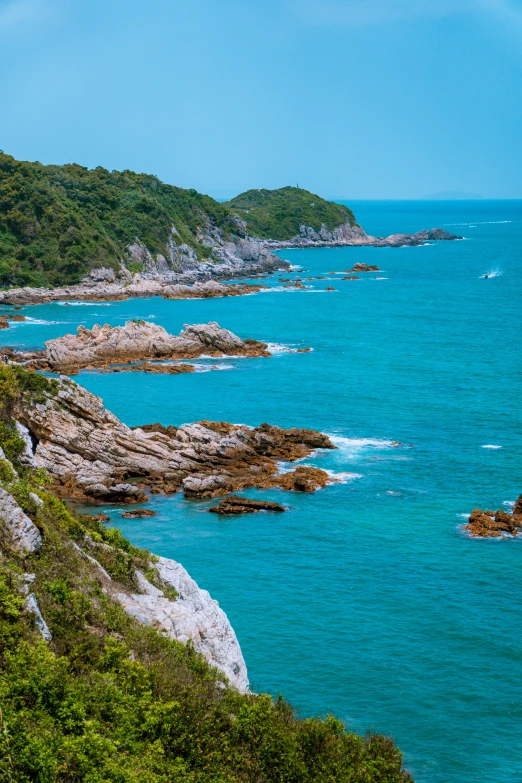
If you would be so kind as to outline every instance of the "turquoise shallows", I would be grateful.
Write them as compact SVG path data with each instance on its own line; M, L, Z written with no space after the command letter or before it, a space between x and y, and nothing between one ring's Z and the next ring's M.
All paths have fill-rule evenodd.
M517 731L521 720L522 606L519 590L522 541L477 541L466 538L459 528L472 507L504 508L522 492L521 404L522 400L522 202L370 202L350 203L364 228L377 235L441 226L465 235L465 241L402 249L349 248L283 252L283 257L326 279L307 282L311 290L202 301L133 300L105 305L47 305L23 309L32 320L2 332L2 342L33 347L84 324L120 324L132 317L149 318L177 333L184 323L215 321L241 335L293 347L313 347L313 353L279 353L270 359L200 360L229 370L174 376L81 373L76 380L103 397L108 407L130 425L156 421L173 424L205 419L311 427L331 433L340 449L304 461L340 474L342 482L309 496L274 491L247 492L290 505L286 515L260 514L225 520L204 512L210 502L186 502L181 495L150 498L158 517L127 521L112 507L111 520L135 543L179 560L225 609L238 635L255 691L281 692L305 714L334 712L358 732L373 729L394 735L418 783L513 783L522 779L522 752ZM383 271L353 282L326 273L350 269L357 260L380 266ZM479 275L496 270L503 273L485 280Z

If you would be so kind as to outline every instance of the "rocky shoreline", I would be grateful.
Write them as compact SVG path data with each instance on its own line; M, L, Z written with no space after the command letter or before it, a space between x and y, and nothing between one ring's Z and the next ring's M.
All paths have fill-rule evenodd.
M301 234L285 241L268 239L244 238L229 244L231 248L214 263L198 261L196 257L189 254L173 267L161 255L155 260L141 244L129 247L130 258L141 265L143 272L132 275L122 262L118 272L104 267L93 270L80 284L56 288L12 288L0 292L0 305L22 306L52 302L83 301L111 301L158 296L169 299L212 298L246 295L257 292L266 286L250 284L226 284L220 281L264 276L279 270L288 271L292 266L271 252L277 250L333 247L390 247L417 246L434 241L451 241L463 238L439 228L419 231L413 234L397 233L384 238L368 235L360 226L347 223L331 232L322 227L319 233L309 226L301 225Z
M223 422L202 421L191 425L165 427L159 424L130 428L105 409L102 400L63 375L59 380L48 381L45 392L36 399L23 397L17 404L15 416L27 446L26 460L35 468L45 468L53 481L55 490L61 496L97 502L134 503L147 501L146 488L152 493L173 493L182 490L187 498L213 498L251 487L283 489L289 491L311 492L334 482L324 470L302 466L281 475L278 461L292 462L304 458L317 449L335 449L328 437L317 431L297 428L285 429L265 424L255 428Z

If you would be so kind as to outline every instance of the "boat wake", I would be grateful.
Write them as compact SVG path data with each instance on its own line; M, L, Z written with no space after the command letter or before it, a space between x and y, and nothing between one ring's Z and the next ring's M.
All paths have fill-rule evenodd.
M479 276L479 278L486 279L499 277L503 275L503 272L499 269L493 269L486 272Z

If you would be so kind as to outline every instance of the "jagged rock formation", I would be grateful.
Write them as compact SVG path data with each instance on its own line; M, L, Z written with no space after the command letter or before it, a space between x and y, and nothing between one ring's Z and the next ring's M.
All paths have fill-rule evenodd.
M485 538L498 538L504 536L516 536L522 532L522 495L520 495L514 506L512 515L501 509L496 511L488 510L483 511L478 508L473 510L470 515L468 522L463 528L474 537Z
M204 324L186 325L178 336L172 335L159 325L143 321L129 321L123 327L117 327L94 325L91 331L79 325L76 335L68 335L45 342L46 350L44 355L34 356L39 367L62 371L77 370L81 368L105 366L110 363L120 363L163 359L168 360L197 358L203 356L270 356L267 344L249 339L244 341L227 329L223 329L215 322ZM129 369L143 369L153 372L190 372L195 368L176 365L169 369L156 366L143 366Z
M212 497L249 487L279 487L308 492L312 485L290 479L291 474L279 475L276 461L281 460L291 461L305 457L318 448L335 448L326 436L313 430L292 428L287 430L265 424L257 428L204 421L191 425L165 428L160 425L130 429L104 408L103 401L68 378L61 377L56 393L46 392L44 402L19 401L15 417L29 429L34 445L34 458L36 466L46 468L54 479L57 490L65 495L114 502L142 502L146 499L141 486L148 485L153 492L174 492L182 488L187 497ZM315 471L315 486L325 486L330 480L325 472L309 468L298 468L296 474L303 470ZM129 482L132 477L141 487Z
M243 497L235 495L229 495L221 500L218 505L210 507L207 511L221 515L238 515L248 513L255 513L261 511L268 511L281 513L287 511L283 505L273 502Z

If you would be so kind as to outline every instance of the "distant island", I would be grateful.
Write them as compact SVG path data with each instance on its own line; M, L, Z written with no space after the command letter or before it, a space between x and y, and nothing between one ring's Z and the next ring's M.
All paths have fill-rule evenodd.
M471 193L458 191L442 191L437 193L429 195L423 197L423 200L482 200L485 198L483 196Z

